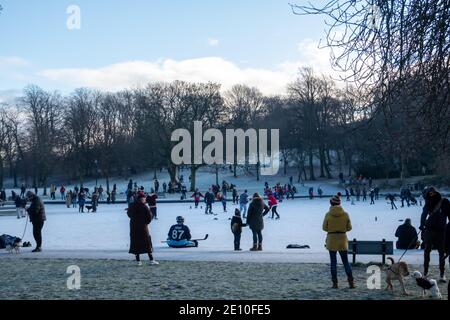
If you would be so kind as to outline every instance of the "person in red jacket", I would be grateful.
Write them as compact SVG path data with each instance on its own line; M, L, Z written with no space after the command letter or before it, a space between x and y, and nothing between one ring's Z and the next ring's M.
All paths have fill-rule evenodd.
M152 216L156 221L157 219L157 214L156 199L158 198L156 194L157 193L152 193L146 197L146 201L149 207L152 214Z
M192 194L191 198L194 198L195 208L198 208L198 204L199 204L201 196L202 197L204 197L202 193L197 189L194 190L196 191Z
M61 185L60 189L61 199L64 200L65 200L65 189L64 185Z
M277 211L278 202L272 193L271 192L268 196L268 202L270 209L271 207L272 213L272 217L271 217L273 220L275 213L277 217L276 219L280 219L280 217Z

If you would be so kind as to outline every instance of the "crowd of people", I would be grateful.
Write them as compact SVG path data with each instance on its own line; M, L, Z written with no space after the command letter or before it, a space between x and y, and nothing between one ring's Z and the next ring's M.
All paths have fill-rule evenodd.
M264 217L271 212L271 219L281 219L277 209L280 202L295 189L289 184L283 186L279 183L272 187L265 183L264 188L267 204L258 192L250 196L247 189L239 192L237 186L223 181L221 185L212 185L203 195L197 188L191 196L197 209L203 198L205 205L205 214L213 214L213 204L217 201L222 204L223 211L227 212L227 194L231 193L231 200L236 206L230 224L233 240L234 250L238 251L242 250L240 245L243 228L249 226L253 241L250 251L263 251L263 241ZM437 249L439 256L440 281L445 283L445 261L450 253L450 201L446 199L433 187L428 187L423 190L420 202L424 201L420 224L418 233L408 217L396 230L395 235L399 239L396 243L397 249L406 250L423 248L424 252L424 276L429 274L430 252ZM140 187L130 179L126 192L128 206L126 210L130 221L130 253L135 255L137 263L141 265L140 254L147 254L152 265L159 264L153 258L153 247L148 227L151 222L157 218L157 205L159 182L154 181L154 187L146 193L144 187ZM348 257L348 243L347 234L352 228L350 216L342 206L344 196L349 202L349 196L358 196L358 188L352 195L352 186L349 190L345 189L345 196L339 192L330 199L330 209L324 216L323 229L326 233L326 247L329 252L332 288L338 288L337 267L337 255L341 258L350 288L356 287ZM21 195L15 194L15 202L18 218L25 217L27 212L33 227L33 234L37 246L32 252L40 252L42 245L42 231L46 217L43 201L34 192L21 188ZM92 193L82 186L67 191L63 185L58 189L68 208L79 206L79 212L83 212L86 199L90 199L92 205L90 209L95 212L104 191L102 187L95 187ZM182 216L178 216L174 225L170 227L167 237L167 244L174 248L199 246L197 240L192 238L190 230ZM417 204L409 186L401 188L400 193L403 207ZM380 191L372 187L370 194L372 202L378 199ZM111 193L107 192L107 202L114 202L112 195L118 191L115 184ZM365 201L365 184L361 181L361 200ZM385 197L391 201L391 205L395 208L395 195L389 194ZM55 196L56 187L50 189L52 200ZM320 186L318 190L319 197L324 196ZM32 203L26 209L27 202Z

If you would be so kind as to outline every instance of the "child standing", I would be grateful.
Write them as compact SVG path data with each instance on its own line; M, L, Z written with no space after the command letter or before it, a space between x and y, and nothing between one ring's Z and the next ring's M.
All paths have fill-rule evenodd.
M248 225L243 223L240 210L237 207L235 210L235 215L232 217L231 222L231 230L234 236L234 250L237 251L241 251L240 244L241 235L242 231L242 227L246 227Z

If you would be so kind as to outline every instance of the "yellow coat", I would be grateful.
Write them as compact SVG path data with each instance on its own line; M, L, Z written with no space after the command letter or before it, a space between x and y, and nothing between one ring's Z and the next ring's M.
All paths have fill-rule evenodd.
M341 206L331 206L329 211L326 215L324 219L323 226L324 231L328 232L326 243L326 248L331 251L348 251L348 241L346 233L352 229L351 221L350 220L349 215L345 212Z

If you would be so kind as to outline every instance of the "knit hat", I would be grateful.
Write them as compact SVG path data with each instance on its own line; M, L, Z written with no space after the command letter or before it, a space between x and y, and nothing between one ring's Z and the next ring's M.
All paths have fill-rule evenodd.
M337 206L341 205L341 200L339 196L337 195L333 196L330 200L330 204L333 206Z
M237 207L235 210L235 215L237 216L241 216L241 213L239 209Z

